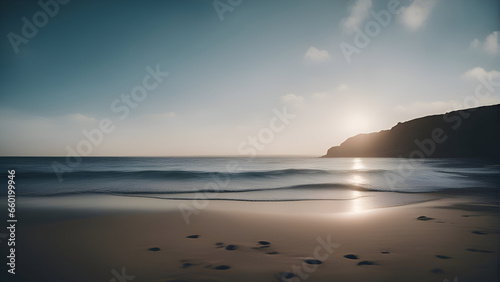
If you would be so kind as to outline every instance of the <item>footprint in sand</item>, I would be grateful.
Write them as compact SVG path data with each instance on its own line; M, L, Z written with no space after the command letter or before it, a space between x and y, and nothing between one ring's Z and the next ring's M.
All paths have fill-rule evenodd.
M362 261L356 264L360 266L365 265L376 265L376 263L369 261Z
M479 231L472 231L471 233L479 235L486 235L487 233Z
M258 246L254 247L251 247L251 249L257 250L261 250L270 248L271 247L271 243L267 241L258 241ZM270 255L277 254L279 253L274 251L270 251L265 254L272 254Z
M291 272L285 272L281 274L280 277L277 277L279 281L282 281L282 279L291 279L297 276L295 275L297 274L295 274Z
M322 264L322 261L314 259L308 259L304 260L305 263L313 265L317 265Z
M189 259L184 259L179 261L181 264L180 268L186 269L191 267L201 265L202 263L198 261L198 262L193 261L195 260Z
M381 251L381 254L390 254L390 252L388 251Z
M369 261L364 260L366 261L362 261L356 264L360 266L365 265L376 265L376 263ZM348 254L343 256L348 259L355 260L359 259L359 256L357 255L352 254ZM383 251L382 253L384 253Z
M186 236L186 238L191 238L191 239L195 238L199 238L201 236L199 235L188 235L190 236Z
M417 220L424 221L434 220L434 218L426 217L428 216L419 216L417 219Z
M152 251L156 251L154 252L159 251L162 250L158 247L154 247L147 250Z
M263 249L272 247L270 245L271 243L267 241L258 241L258 245L260 246L252 248L255 249Z
M233 251L231 250L236 250L238 247L235 245L229 245L224 249L228 250Z
M226 265L220 265L215 267L212 269L219 270L226 270L231 268L230 266Z
M187 268L194 265L194 264L186 262L187 263L183 263L181 267L182 268Z
M222 242L217 242L216 244L215 242L216 248L224 248L224 243Z
M437 258L442 259L451 259L451 257L443 255L435 255Z

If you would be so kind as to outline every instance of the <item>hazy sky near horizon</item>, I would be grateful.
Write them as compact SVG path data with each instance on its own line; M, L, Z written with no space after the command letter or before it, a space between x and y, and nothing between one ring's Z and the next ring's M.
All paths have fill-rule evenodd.
M329 148L358 133L379 131L390 128L400 121L461 108L500 103L499 1L494 0L334 1L313 1L295 0L261 1L241 0L179 1L70 1L64 4L49 0L41 0L52 15L47 14L37 1L2 1L0 12L2 39L0 43L1 56L0 79L0 155L66 155L72 150L96 156L185 156L246 154L253 148L260 155L322 155ZM484 87L479 98L475 93L481 79L497 81L496 87ZM113 132L103 132L99 124L107 121ZM388 10L388 3L397 5L397 15ZM84 135L84 131L96 133L93 141ZM150 73L161 71L155 78Z

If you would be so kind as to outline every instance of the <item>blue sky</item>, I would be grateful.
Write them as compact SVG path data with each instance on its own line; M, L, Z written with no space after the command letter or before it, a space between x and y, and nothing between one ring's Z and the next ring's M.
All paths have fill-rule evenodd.
M52 17L35 1L3 1L1 10L1 54L0 81L3 88L0 97L0 155L51 155L64 156L81 145L87 155L236 155L249 151L248 137L257 136L256 153L263 155L322 155L329 148L358 133L388 129L398 122L429 114L440 113L464 107L500 103L498 85L485 95L477 96L474 91L482 79L500 80L498 36L499 26L499 1L416 0L412 1L306 1L300 0L266 1L233 0L207 1L68 1L42 0L50 9ZM149 68L170 74L159 81L147 80L156 86L130 108L125 118L111 106L117 98L120 106L127 105L120 99L142 85ZM86 147L82 142L91 141L82 131L95 132L103 120L110 120L114 129ZM271 119L284 110L293 117L268 136ZM24 18L39 30L29 38L23 34ZM342 43L358 49L347 60L340 47ZM360 32L369 38L367 46L355 45ZM377 22L373 13L391 16L385 25ZM390 11L388 5L397 5L397 14Z

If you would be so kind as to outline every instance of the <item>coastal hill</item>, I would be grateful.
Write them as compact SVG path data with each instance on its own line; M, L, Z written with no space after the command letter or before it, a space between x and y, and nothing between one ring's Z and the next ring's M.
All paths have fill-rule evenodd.
M341 145L330 148L324 157L406 157L417 158L421 157L430 158L493 158L498 160L500 155L500 104L480 107L450 112L446 114L427 116L400 123L388 130L384 130L375 133L359 134L344 141Z

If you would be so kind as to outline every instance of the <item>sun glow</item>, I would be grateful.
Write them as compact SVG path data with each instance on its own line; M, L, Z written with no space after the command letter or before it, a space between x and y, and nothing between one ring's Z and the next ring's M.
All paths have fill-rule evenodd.
M350 213L358 213L362 212L366 210L366 207L364 207L363 202L362 193L358 191L352 191L352 197L353 199L351 201Z
M356 114L358 113L351 115L350 115L345 122L346 130L352 134L367 133L373 131L373 129L371 129L372 123L370 122L370 118L369 118L362 114Z

